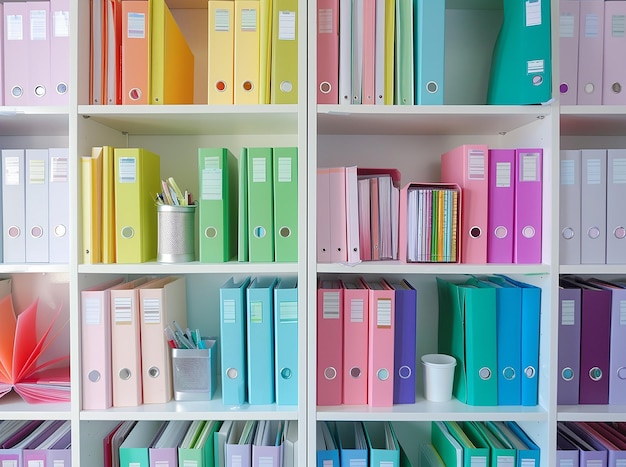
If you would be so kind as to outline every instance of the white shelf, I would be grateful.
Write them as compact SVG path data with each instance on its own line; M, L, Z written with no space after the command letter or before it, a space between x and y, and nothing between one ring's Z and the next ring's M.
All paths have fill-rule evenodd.
M30 404L23 400L18 394L13 391L0 398L0 419L21 420L69 420L71 417L70 403L56 403Z
M626 265L609 265L600 264L596 265L561 265L559 270L560 274L570 274L587 275L610 274L616 275L619 274L626 275Z
M221 274L296 274L298 271L298 263L256 263L238 262L216 263L202 263L198 262L186 263L164 263L148 262L139 264L83 264L78 266L78 273L123 274Z
M42 263L22 264L0 263L0 274L30 273L62 273L66 274L70 272L71 269L69 265L65 264L48 264Z
M594 106L562 106L560 109L560 132L562 136L578 136L583 135L606 136L622 136L625 134L626 122L626 106L604 106L596 105Z
M557 421L579 421L588 422L592 421L601 422L626 421L626 406L614 405L572 405L570 406L558 406L557 411Z
M482 265L446 263L405 263L397 261L368 261L353 265L334 263L318 263L317 272L321 274L344 274L348 273L355 274L421 274L425 275L434 274L473 274L480 275L503 274L547 274L551 271L548 265L480 264Z
M32 106L34 107L22 106L18 107L0 106L0 136L63 136L67 137L69 126L69 112L67 107L50 107Z

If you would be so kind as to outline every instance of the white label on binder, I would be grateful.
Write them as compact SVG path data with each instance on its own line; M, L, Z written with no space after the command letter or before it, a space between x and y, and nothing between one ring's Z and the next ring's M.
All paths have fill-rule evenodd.
M23 40L23 15L8 15L6 18L6 38L10 41Z
M529 153L527 154L522 154L521 158L520 177L520 182L532 182L539 181L539 154L535 153Z
M626 326L626 300L620 300L619 305L620 326Z
M363 299L351 299L351 308L350 321L355 323L358 322L362 323L364 320L364 303Z
M599 36L599 16L596 14L586 14L585 17L585 22L584 31L585 37L594 38Z
M236 307L235 300L231 299L225 299L222 304L223 316L223 324L236 324Z
M340 319L340 307L339 292L325 292L323 295L323 319Z
M144 13L132 12L128 13L127 33L127 37L133 39L144 39L146 34L146 19Z
M287 157L278 157L278 182L285 183L290 183L292 180L291 174L292 168L291 158Z
M47 38L47 16L45 10L32 10L30 13L30 39L33 41L45 41Z
M229 10L225 9L215 9L215 21L214 30L217 32L230 32L230 14Z
M55 183L63 183L68 182L68 174L69 166L67 157L51 157L50 176L50 182Z
M391 327L392 321L392 310L391 299L386 298L382 298L377 300L377 304L376 321L377 327L382 327L386 328Z
M142 311L144 324L161 324L161 303L159 298L144 298L143 303L143 307Z
M40 159L33 159L29 161L29 184L45 184L45 162Z
M613 184L626 184L626 159L621 158L619 159L613 159L613 175L612 180Z
M511 163L507 162L497 162L496 165L496 187L503 188L509 188L511 185Z
M132 299L129 297L117 297L114 301L114 320L115 324L132 324Z
M263 324L263 302L250 302L250 319L251 323L256 324Z
M120 157L118 166L119 170L119 183L136 183L137 179L137 162L135 157Z
M485 155L484 151L480 150L470 150L468 154L468 178L471 180L484 180L485 176Z
M587 159L587 174L586 183L589 185L595 185L601 183L601 163L600 159Z
M561 326L571 326L575 325L575 300L562 300L561 305Z
M5 162L5 185L16 186L20 184L20 157L7 157L4 162Z
M526 3L526 27L534 26L542 25L541 4L541 0L527 0Z
M241 32L257 32L257 9L241 9Z
M297 323L298 316L297 315L298 311L297 302L295 301L285 301L279 303L279 323Z
M266 172L266 164L265 166L266 159L262 158L252 158L252 170L253 168L252 179L253 183L265 183L267 175Z
M291 41L296 40L296 13L292 11L279 11L279 25L278 40L289 40Z
M611 22L611 33L612 37L624 37L625 33L626 15L612 15Z
M222 193L223 189L222 182L222 169L205 168L202 172L201 200L214 200L218 201L222 200Z
M69 37L69 11L64 11L53 11L53 35L58 38L63 37Z
M84 305L83 314L84 312L84 321L86 325L100 325L102 321L101 314L101 310L102 306L100 298L94 297L86 297L83 303Z
M559 34L561 38L574 38L575 24L574 15L570 13L564 13L560 15L559 22Z
M318 11L318 34L333 34L333 18L332 9L328 9L320 8Z
M575 162L572 160L562 160L560 164L560 185L575 185Z
M531 60L527 62L527 72L528 74L532 74L543 73L544 71L544 60L540 59L541 60Z

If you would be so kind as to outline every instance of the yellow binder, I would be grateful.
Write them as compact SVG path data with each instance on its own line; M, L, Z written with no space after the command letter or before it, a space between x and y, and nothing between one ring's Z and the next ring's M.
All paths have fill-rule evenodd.
M164 0L150 0L150 19L151 23L150 32L150 91L150 104L193 104L194 78L194 57L182 33Z
M102 251L102 263L115 263L115 189L114 166L114 148L110 146L94 149L101 149L102 155Z
M81 211L82 219L82 260L84 264L96 264L102 261L101 237L102 217L101 207L102 187L102 156L100 148L93 148L91 156L85 156L81 157L81 197L82 207Z
M298 100L298 29L297 25L298 19L298 0L273 0L272 11L273 18L272 23L272 53L271 86L271 104L295 104Z
M115 148L115 193L116 257L117 263L139 263L157 259L157 213L154 196L161 190L160 173L160 160L159 156L145 149L137 148Z
M258 104L261 93L259 80L260 70L260 2L256 0L235 0L235 28L234 51L234 104Z
M233 82L234 66L234 1L208 1L208 104L216 105L233 104L234 100Z
M394 95L394 69L395 47L395 0L385 0L385 29L384 50L385 48L384 59L384 105L393 105Z
M259 85L260 95L259 104L270 104L271 59L272 37L272 0L260 0L260 66Z

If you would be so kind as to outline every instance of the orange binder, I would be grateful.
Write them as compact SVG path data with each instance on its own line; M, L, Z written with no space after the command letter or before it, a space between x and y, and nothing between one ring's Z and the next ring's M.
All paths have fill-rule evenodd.
M149 99L150 41L149 2L145 0L127 0L122 2L122 104L126 105L133 104L148 104Z

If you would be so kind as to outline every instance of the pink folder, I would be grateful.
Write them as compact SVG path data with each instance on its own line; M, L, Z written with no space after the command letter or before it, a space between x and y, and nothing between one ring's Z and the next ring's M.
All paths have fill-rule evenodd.
M343 263L347 262L347 244L346 199L346 182L345 167L329 168L329 188L330 216L330 245L331 249L330 256L330 261L334 263Z
M543 150L539 148L531 149L516 149L515 210L514 262L520 264L538 264L542 262L542 178Z
M343 403L360 405L367 404L368 372L369 299L369 290L359 281L346 281L342 283L344 296L343 335Z
M81 325L82 393L82 410L98 409L103 410L112 406L111 353L110 295L107 289L120 283L123 279L116 279L81 291Z
M461 222L460 235L462 255L460 260L464 263L470 263L483 264L487 262L487 230L488 208L488 145L463 145L443 154L441 158L441 181L445 183L455 183L461 187L463 196L463 208L461 214Z
M317 19L317 77L318 91L317 89L318 104L338 104L339 42L339 30L338 26L339 8L339 0L318 0L317 5L318 14Z
M509 264L513 262L514 214L515 184L515 149L490 149L489 154L488 228L487 249L487 262L492 263L498 263Z
M70 4L69 0L50 0L50 19L51 23L50 34L50 61L51 65L50 74L50 82L49 103L52 105L69 105L69 99L70 50L69 27L70 20L69 16Z
M586 0L580 2L579 38L578 73L578 80L577 105L600 105L602 101L604 24L604 12L605 4L604 0Z
M376 99L375 90L375 50L376 46L375 42L376 20L376 4L375 0L363 0L363 56L363 70L362 79L361 104L375 104Z
M339 281L332 281L320 280L318 285L317 310L317 406L342 405L342 389L343 359L342 355L343 343L343 322L342 318L343 306L343 291Z
M560 22L559 37L560 85L559 83L560 101L561 105L575 105L577 101L578 56L579 34L580 0L560 0L559 5Z
M320 263L328 263L331 261L330 248L331 238L330 229L330 190L329 186L330 178L330 173L328 168L321 168L317 170L317 260Z
M368 364L368 405L375 407L389 407L393 405L394 346L395 322L395 290L384 281L366 281L362 279L364 285L368 288L369 302L369 341Z
M626 36L624 33L624 17L626 14L626 1L611 1L605 2L604 37L604 51L602 87L602 104L609 105L622 105L626 104L626 63L624 59L624 52L626 45Z
M27 2L6 2L4 6L4 34L3 38L4 52L4 106L17 106L29 104L27 89L28 85L29 60L24 57L29 57L28 15Z
M29 40L28 51L28 77L27 100L30 105L49 105L49 97L51 93L50 68L51 63L50 58L50 2L46 1L27 1L28 9L28 26L25 30Z

